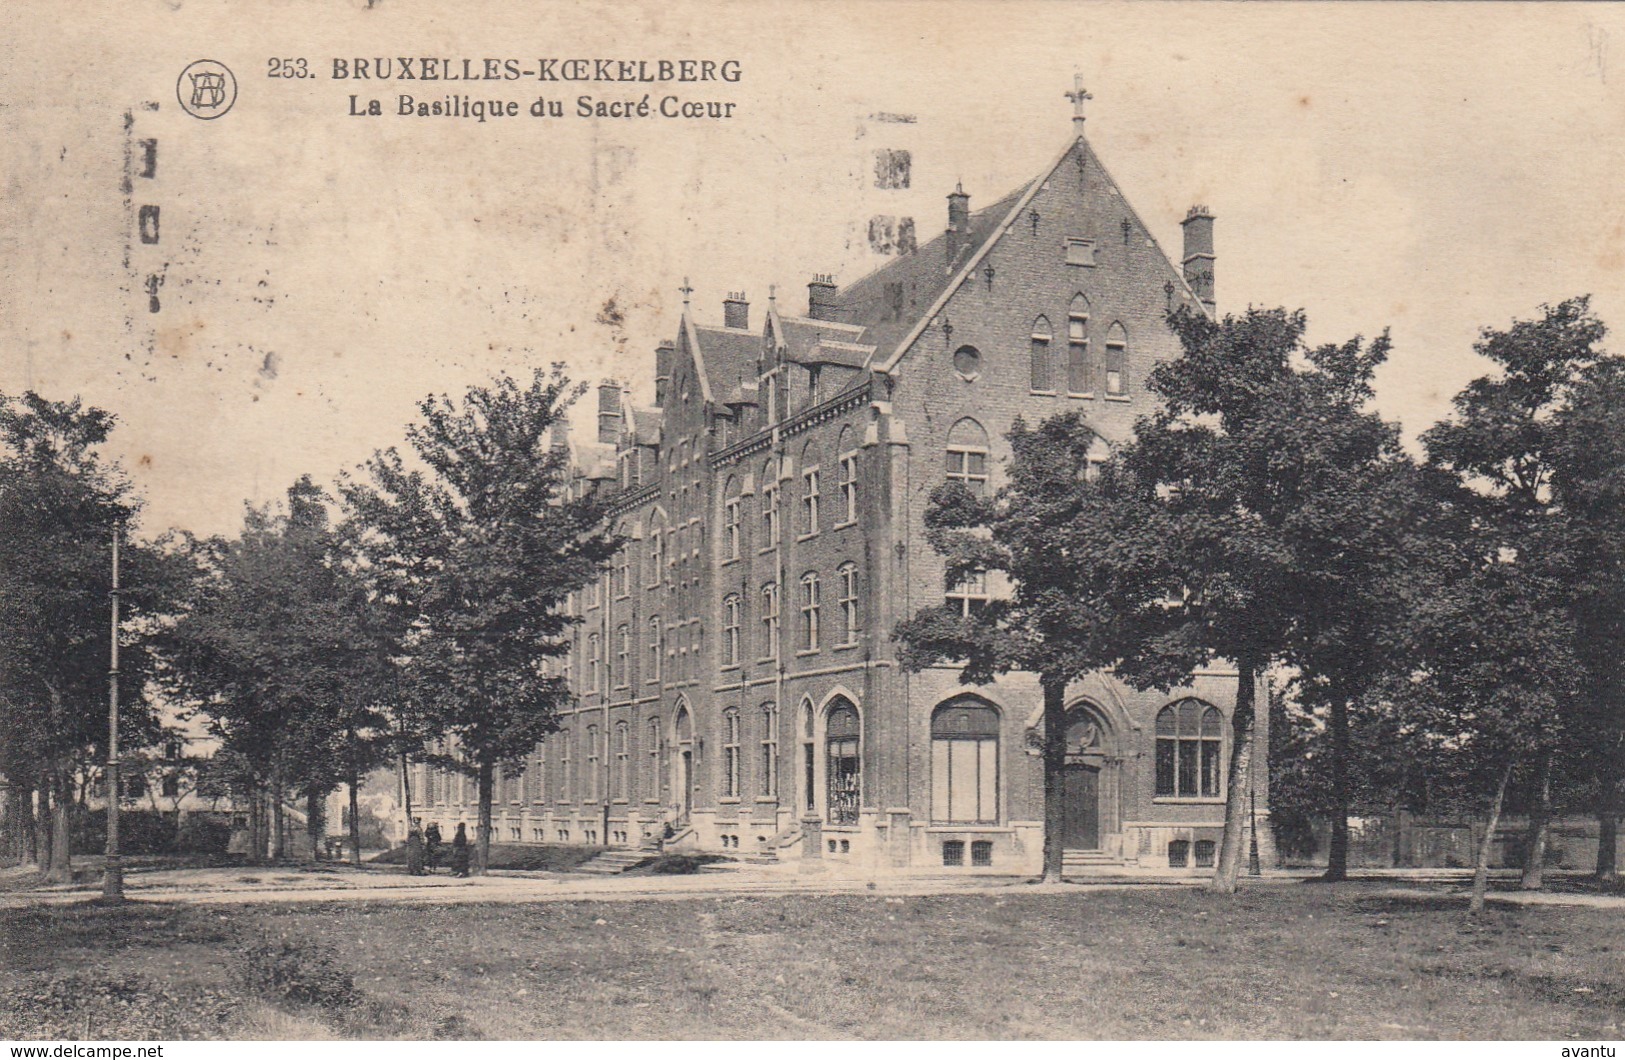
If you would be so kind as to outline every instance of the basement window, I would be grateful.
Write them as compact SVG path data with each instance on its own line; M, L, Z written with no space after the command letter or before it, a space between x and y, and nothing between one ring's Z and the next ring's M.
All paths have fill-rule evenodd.
M1186 840L1173 840L1168 843L1168 862L1170 868L1186 868L1189 863L1190 842Z
M972 841L971 848L971 862L973 867L992 867L992 841L988 840Z
M942 843L942 862L945 867L960 867L964 865L965 843L961 840L947 840Z
M1195 866L1199 868L1210 868L1214 866L1215 862L1216 845L1214 840L1197 840L1194 847L1195 859Z

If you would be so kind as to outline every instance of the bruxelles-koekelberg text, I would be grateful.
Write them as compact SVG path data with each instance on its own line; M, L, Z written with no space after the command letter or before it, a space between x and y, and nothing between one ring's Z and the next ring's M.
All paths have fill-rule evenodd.
M546 82L695 82L718 81L737 83L742 77L738 60L683 59L675 60L564 59L546 58L536 60L534 65L518 59L456 59L440 57L333 58L332 75L333 80L408 80L433 81L516 80L532 78Z

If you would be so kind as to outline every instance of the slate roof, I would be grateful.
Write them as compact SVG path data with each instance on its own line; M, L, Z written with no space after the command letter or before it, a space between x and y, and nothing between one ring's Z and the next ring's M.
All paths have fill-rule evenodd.
M713 399L723 403L738 402L743 381L749 380L753 385L758 373L757 363L761 346L761 336L752 330L709 326L695 324L693 330L696 340L695 358L700 371L713 389Z

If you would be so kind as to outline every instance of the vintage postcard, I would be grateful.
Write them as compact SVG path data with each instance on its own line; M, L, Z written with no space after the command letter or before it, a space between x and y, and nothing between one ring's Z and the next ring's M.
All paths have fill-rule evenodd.
M47 1048L66 1041L691 1039L1542 1040L1612 1050L1625 1009L1617 823L1625 801L1625 559L1625 380L1625 5L1025 2L555 2L365 0L17 2L0 16L0 743L0 1037Z

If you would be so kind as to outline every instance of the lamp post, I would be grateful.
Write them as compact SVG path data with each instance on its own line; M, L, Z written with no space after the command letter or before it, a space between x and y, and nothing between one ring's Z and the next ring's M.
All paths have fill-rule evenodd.
M1258 841L1256 811L1256 788L1250 787L1249 793L1250 807L1250 843L1248 875L1253 876L1261 876L1261 867Z
M119 609L120 602L119 579L119 549L120 525L114 522L112 545L111 620L109 684L109 735L106 765L107 787L106 839L103 896L105 901L124 901L122 865L119 843L119 813L120 779L118 735L119 731Z

